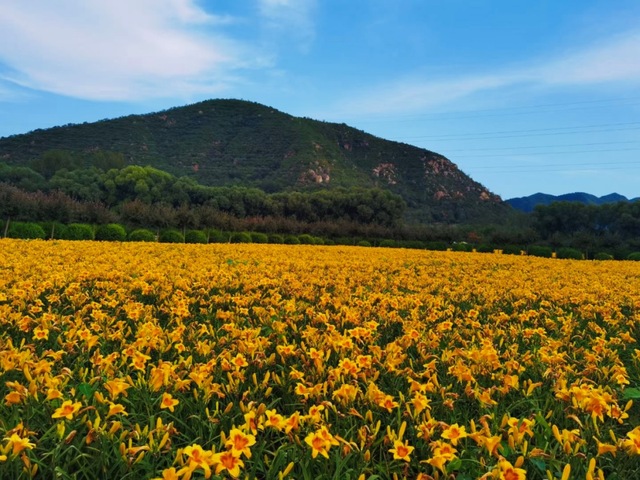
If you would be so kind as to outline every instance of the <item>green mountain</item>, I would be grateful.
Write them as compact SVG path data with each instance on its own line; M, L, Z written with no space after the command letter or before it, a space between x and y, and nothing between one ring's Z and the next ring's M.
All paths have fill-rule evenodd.
M95 152L122 152L128 164L153 166L178 176L188 176L205 185L255 187L268 192L325 189L337 187L380 187L401 195L408 204L408 220L415 222L437 221L450 223L495 221L511 213L511 208L497 196L466 175L442 155L406 144L385 140L343 124L330 123L292 116L260 104L237 100L210 100L145 115L134 115L91 123L67 125L0 139L0 161L13 166L32 166L48 151L61 149L71 152L86 166L94 164Z
M540 204L544 205L548 205L554 202L564 201L565 202L579 202L588 205L602 205L608 203L614 203L622 201L634 201L638 199L630 199L617 193L613 193L600 197L582 192L576 192L557 196L542 193L538 193L525 197L519 197L506 200L514 208L526 212L532 212L535 206Z

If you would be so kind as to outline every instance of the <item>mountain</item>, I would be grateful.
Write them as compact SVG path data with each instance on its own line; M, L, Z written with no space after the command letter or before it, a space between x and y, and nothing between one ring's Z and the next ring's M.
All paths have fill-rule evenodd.
M462 222L495 220L509 214L512 209L497 196L459 170L456 165L442 155L406 144L385 140L348 126L292 116L263 105L246 101L217 99L143 115L134 115L91 123L67 125L0 139L0 161L15 166L30 166L47 151L59 149L69 151L83 159L85 166L90 166L93 152L122 152L128 164L149 165L176 175L192 177L203 185L256 187L269 192L322 189L338 187L381 187L401 195L407 203L409 220L416 222Z
M613 203L621 201L634 201L638 199L628 199L624 196L616 193L612 193L601 197L597 197L588 193L580 192L576 192L557 196L542 193L538 193L525 197L512 198L506 201L514 208L526 212L532 212L535 206L539 204L548 205L553 202L558 201L579 202L587 204L601 205L607 203Z

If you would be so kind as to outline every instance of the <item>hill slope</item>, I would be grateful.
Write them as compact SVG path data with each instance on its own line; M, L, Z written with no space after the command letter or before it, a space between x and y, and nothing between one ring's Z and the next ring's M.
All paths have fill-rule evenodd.
M27 165L51 149L66 149L89 159L93 151L112 151L122 153L130 164L150 165L180 176L187 175L206 185L219 186L240 185L260 188L268 192L298 189L330 188L339 186L382 187L402 195L409 207L409 219L413 221L433 221L460 222L493 220L508 214L511 209L501 199L467 176L446 158L433 152L405 144L384 140L343 124L329 123L291 116L264 105L238 100L211 100L147 115L135 115L91 123L63 126L0 139L0 161L15 165Z
M601 197L582 192L577 192L556 196L542 193L538 193L525 197L512 198L506 201L514 208L526 212L532 212L535 206L539 204L548 205L553 202L558 201L578 202L588 204L601 205L607 203L613 203L621 201L630 201L627 197L616 193L612 193Z

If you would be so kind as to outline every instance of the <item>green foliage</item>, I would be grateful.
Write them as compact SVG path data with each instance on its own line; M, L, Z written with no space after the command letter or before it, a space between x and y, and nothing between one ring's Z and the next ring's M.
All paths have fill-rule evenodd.
M527 253L528 255L547 258L551 258L552 256L553 251L550 247L546 247L542 246L532 245L533 246L529 246Z
M406 241L398 242L398 246L402 248L413 249L425 249L427 245L423 242L415 240L410 240L412 241ZM446 245L445 243L443 250L446 250Z
M209 243L229 243L230 234L227 234L218 230L213 229L208 231L209 235Z
M324 239L324 245L330 246L334 246L335 244L335 242L333 240L329 239Z
M457 243L453 243L451 247L452 251L469 252L471 249L468 244L461 242L455 242Z
M325 244L324 240L320 237L313 237L313 244L316 245L325 245Z
M299 239L300 244L309 245L313 245L314 243L314 239L311 235L305 234L298 236L298 241Z
M582 252L576 249L570 248L559 248L557 251L557 258L564 259L571 259L582 260L583 256Z
M390 248L394 248L396 247L396 243L394 240L390 240L388 239L386 240L382 240L379 245L381 247Z
M155 234L149 230L143 229L138 229L131 232L128 236L128 240L134 242L155 242Z
M185 239L183 235L179 231L172 229L167 229L169 230L164 230L160 232L158 241L162 243L184 243Z
M635 252L633 253L632 253L627 256L627 260L636 261L640 261L640 252Z
M95 240L106 241L117 241L122 242L126 240L127 234L125 230L121 225L115 224L109 224L107 225L102 225L97 227L95 234Z
M292 245L296 245L301 243L299 239L296 237L291 235L284 237L284 244Z
M250 234L245 232L238 232L240 233L235 233L231 235L230 240L231 243L252 243L252 239Z
M207 244L207 236L205 232L198 230L187 230L185 234L185 243L196 244Z
M357 243L357 246L362 247L371 247L371 243L365 240L362 240Z
M437 251L444 251L447 249L447 245L445 242L441 241L432 241L426 243L424 247L428 250Z
M355 245L354 239L349 237L341 237L334 240L336 245L351 246Z
M47 238L45 233L42 227L35 223L11 222L8 230L7 237L11 238L20 239L43 239Z
M480 244L475 247L477 252L482 253L492 253L495 249L494 245L483 243L481 244Z
M514 255L520 255L523 249L522 247L514 245L507 245L503 247L503 254Z
M280 235L274 234L270 234L268 237L268 243L273 244L283 244L284 242L284 237Z
M253 243L260 243L264 244L265 243L269 243L269 239L268 236L262 233L256 232L252 232L250 235L252 244Z
M613 255L603 252L598 252L594 257L595 260L605 261L608 260L612 260L614 259Z
M59 222L51 221L46 222L39 222L39 224L45 232L47 239L58 239L62 238L67 227L63 224Z
M59 238L66 240L94 240L94 232L93 228L89 225L83 224L70 224L66 228Z

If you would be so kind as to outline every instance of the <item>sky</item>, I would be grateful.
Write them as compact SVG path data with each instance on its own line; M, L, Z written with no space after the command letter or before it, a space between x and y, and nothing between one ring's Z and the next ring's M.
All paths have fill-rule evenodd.
M616 192L631 198L640 197L640 3L636 0L484 0L0 0L0 137L53 126L151 112L213 98L237 98L259 102L294 115L348 124L378 136L426 148L446 156L474 179L505 199L540 192L556 194L584 191L598 196Z

